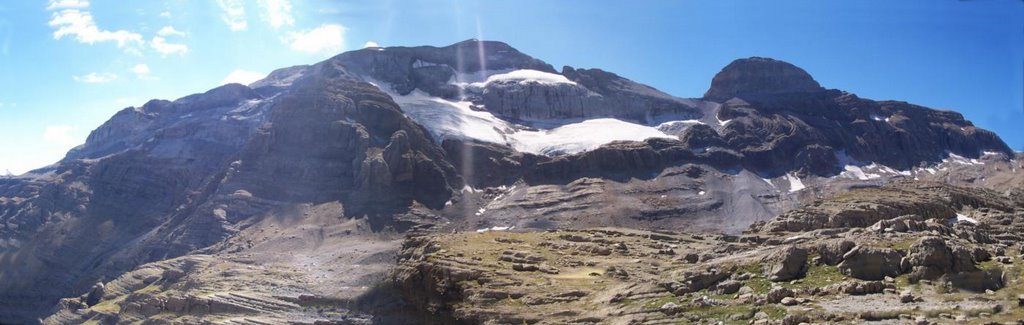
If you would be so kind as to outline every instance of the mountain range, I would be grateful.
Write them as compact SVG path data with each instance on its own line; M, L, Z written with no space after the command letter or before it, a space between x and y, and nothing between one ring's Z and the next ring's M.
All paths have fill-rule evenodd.
M1010 199L988 199L984 205L1010 214L1023 193L1022 158L993 133L977 127L958 113L896 101L876 101L820 85L805 70L784 61L758 57L738 59L721 69L702 98L679 98L605 70L553 66L500 42L469 40L442 47L373 47L347 52L315 64L279 69L251 85L230 84L175 100L155 100L119 111L58 163L20 175L0 178L0 323L118 323L275 322L402 323L419 314L381 316L375 310L400 310L400 294L380 288L391 279L398 260L423 243L404 240L412 235L616 227L654 231L721 233L731 237L745 231L811 231L825 227L868 227L884 218L869 218L853 223L813 215L808 205L846 192L893 183L933 181L980 188Z

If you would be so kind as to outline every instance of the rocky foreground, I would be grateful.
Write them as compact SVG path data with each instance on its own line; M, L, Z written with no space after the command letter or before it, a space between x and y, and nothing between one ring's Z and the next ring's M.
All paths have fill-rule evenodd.
M430 323L445 324L719 324L876 323L880 324L1019 323L1024 317L1024 255L1024 200L1019 191L1012 198L988 191L937 184L907 182L874 189L863 189L803 207L737 236L655 232L613 228L537 231L495 231L413 236L405 242L392 286ZM799 224L799 229L774 226L782 224Z

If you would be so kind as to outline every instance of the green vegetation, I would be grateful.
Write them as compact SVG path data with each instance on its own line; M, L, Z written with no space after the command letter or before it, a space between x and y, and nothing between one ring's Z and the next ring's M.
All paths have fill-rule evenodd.
M807 288L814 288L823 287L844 281L847 277L839 271L837 267L825 265L813 265L808 268L806 276L795 283L787 282L780 283L780 286L792 289Z
M99 303L91 307L90 309L97 312L109 314L118 314L121 308L118 303L122 301L125 296L121 296L116 299L102 301Z

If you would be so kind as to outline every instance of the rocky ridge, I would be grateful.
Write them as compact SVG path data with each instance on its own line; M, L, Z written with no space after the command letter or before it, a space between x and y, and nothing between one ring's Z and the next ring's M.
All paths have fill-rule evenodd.
M405 243L391 284L413 306L431 323L502 324L636 324L693 323L778 324L851 322L887 324L906 323L926 324L1011 322L1021 319L1024 308L1017 300L1022 290L1021 239L1017 233L1024 219L1024 207L1004 195L972 189L968 204L954 208L972 217L952 220L941 215L924 216L928 210L870 202L881 191L910 202L924 198L910 195L938 190L956 193L967 189L939 184L900 183L876 189L850 191L845 197L864 197L858 204L844 197L828 204L855 204L854 208L883 215L871 223L805 229L796 233L761 232L757 227L737 236L641 231L617 228L535 231L495 231L410 237ZM898 210L898 216L887 216L890 208ZM793 212L817 209L813 205Z

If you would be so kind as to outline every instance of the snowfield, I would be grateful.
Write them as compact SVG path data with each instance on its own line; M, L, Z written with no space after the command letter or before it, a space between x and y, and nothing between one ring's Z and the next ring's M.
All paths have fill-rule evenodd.
M419 89L403 96L393 92L390 87L371 80L374 85L388 93L410 118L428 129L432 137L440 143L446 139L470 139L510 146L521 152L552 156L577 153L595 149L602 145L616 141L642 141L649 138L678 138L665 132L679 133L683 128L702 123L694 120L668 121L656 126L643 125L610 118L581 120L546 121L542 127L533 127L512 123L499 118L487 111L474 110L470 101L453 101L431 96ZM517 81L551 84L575 84L564 76L532 70L516 70L509 72L496 72L486 77L485 81L469 84L458 82L454 84L472 87L482 87L491 82ZM485 77L477 74L477 78Z
M494 74L487 77L485 81L472 83L471 86L483 88L491 83L500 82L516 81L522 84L529 83L536 83L550 85L565 84L576 85L576 83L561 75L534 70L524 69L522 70L515 70L510 72Z
M556 155L576 153L595 149L601 145L620 140L642 141L649 138L677 138L662 132L655 127L646 126L609 118L599 118L564 125L550 130L526 131L520 131L510 135L511 144L519 151L546 155Z

